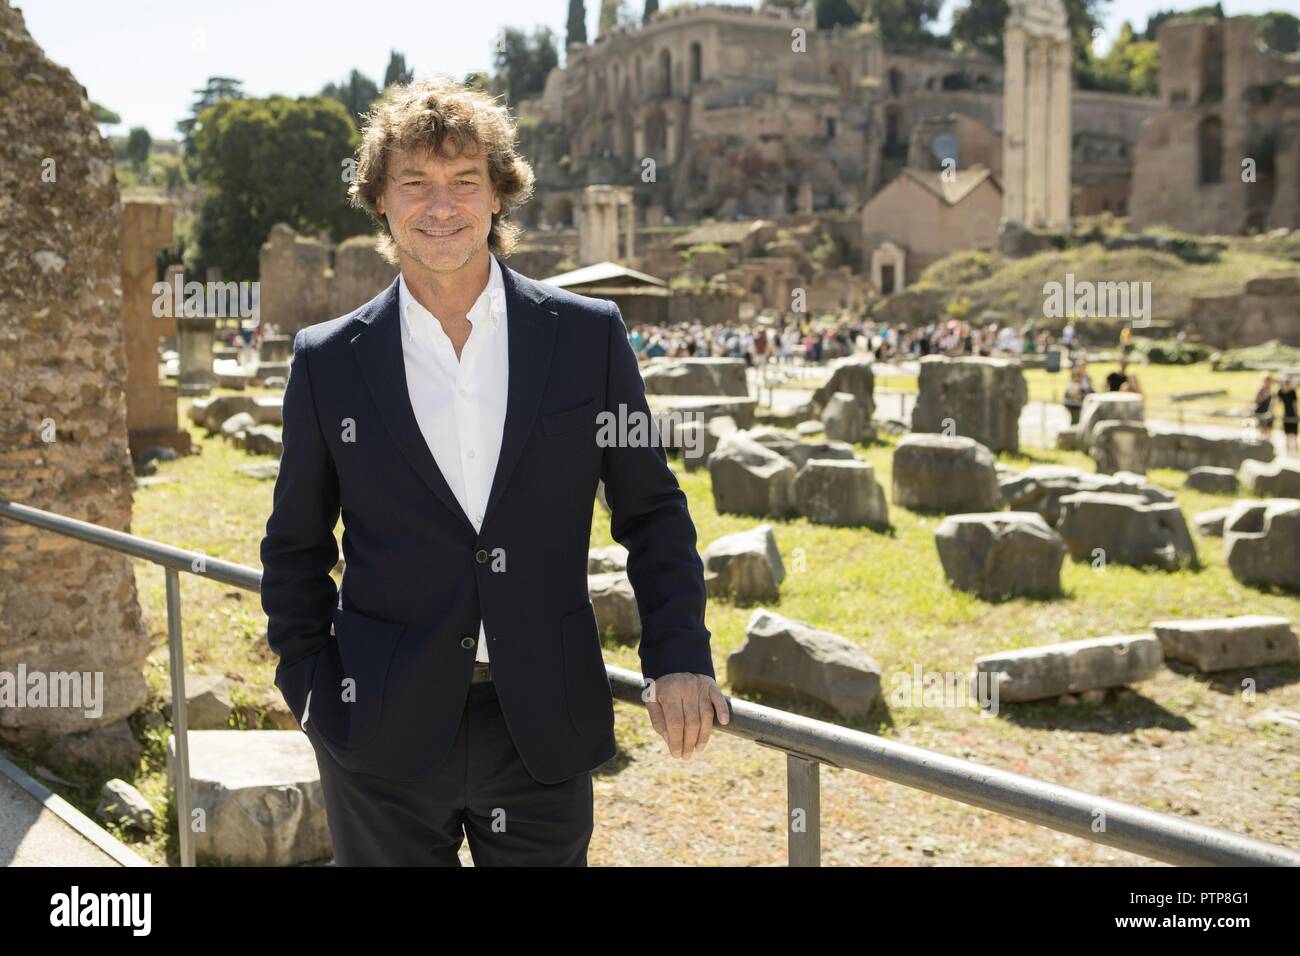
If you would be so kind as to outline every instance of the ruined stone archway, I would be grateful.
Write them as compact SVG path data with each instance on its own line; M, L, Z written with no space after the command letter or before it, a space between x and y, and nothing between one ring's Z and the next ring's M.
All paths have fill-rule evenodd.
M560 228L571 228L575 226L574 207L573 201L566 196L556 196L548 203L547 216L549 222L554 226Z
M648 112L645 121L645 149L647 154L661 160L666 160L667 144L667 117L662 109L656 108Z
M906 287L906 252L892 241L885 240L873 251L871 258L871 275L873 284L882 296L887 296Z
M666 48L662 48L658 55L658 76L659 86L658 93L661 98L670 98L672 94L672 53Z
M634 155L635 149L635 125L633 117L630 84L628 80L624 78L621 100L618 107L616 126L616 152L621 156Z

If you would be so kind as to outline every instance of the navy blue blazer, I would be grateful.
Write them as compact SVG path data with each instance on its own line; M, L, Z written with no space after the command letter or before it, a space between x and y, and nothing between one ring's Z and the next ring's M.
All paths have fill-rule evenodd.
M612 699L587 583L587 550L598 478L605 482L613 537L629 550L628 571L643 625L638 655L647 678L681 671L713 676L703 569L686 500L660 446L600 447L595 438L601 410L648 413L643 381L618 307L609 301L579 296L527 278L502 264L508 327L508 398L499 460L479 534L458 504L419 429L408 395L400 334L398 281L347 316L304 328L296 335L284 402L283 453L262 548L262 604L268 618L268 644L279 657L275 681L300 725L311 692L305 733L347 769L408 781L443 764L455 738L470 684L480 620L484 622L500 706L525 767L539 782L554 783L595 768L615 754ZM339 555L333 529L342 514L344 568L341 588L329 577Z

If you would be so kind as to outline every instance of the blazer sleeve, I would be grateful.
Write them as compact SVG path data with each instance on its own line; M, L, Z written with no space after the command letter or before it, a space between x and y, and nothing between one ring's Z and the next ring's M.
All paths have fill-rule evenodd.
M338 592L330 573L339 559L334 531L340 512L338 477L317 417L312 388L309 350L304 347L302 331L294 339L293 357L283 402L282 451L279 471L274 490L273 504L260 550L263 568L260 600L268 619L268 644L279 660L274 681L301 727L318 652L330 638L333 613Z
M687 508L687 500L667 462L666 454L658 441L639 447L609 446L602 450L601 476L611 513L611 534L629 553L627 572L637 600L642 627L639 651L643 676L654 679L670 673L686 672L714 677L709 630L704 626L706 595L702 562L696 550L696 531ZM618 417L622 405L628 422L643 416L651 421L642 377L618 305L608 302L610 314L605 410Z

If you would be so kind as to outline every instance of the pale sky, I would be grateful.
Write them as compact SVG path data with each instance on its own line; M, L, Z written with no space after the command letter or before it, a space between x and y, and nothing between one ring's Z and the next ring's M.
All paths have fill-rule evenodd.
M562 40L568 0L369 0L360 4L337 0L222 0L221 4L177 0L18 0L31 34L53 60L70 68L92 98L121 115L124 123L110 133L144 125L155 138L175 138L175 122L187 115L196 89L212 74L240 78L249 96L313 94L328 82L342 80L354 66L380 83L391 48L403 53L418 77L442 72L459 77L472 70L490 68L492 39L503 26L531 28L548 24ZM1106 17L1106 33L1112 37L1126 19L1141 29L1150 13L1163 8L1189 9L1200 4L1194 0L1111 0ZM1283 10L1300 15L1300 0L1223 0L1228 15ZM594 36L599 0L587 0L588 36ZM965 0L947 0L943 27L952 9ZM640 11L644 0L629 0Z

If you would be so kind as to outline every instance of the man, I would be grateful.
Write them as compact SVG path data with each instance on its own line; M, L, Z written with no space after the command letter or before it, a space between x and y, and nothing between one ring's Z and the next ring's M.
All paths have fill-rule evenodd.
M533 171L515 151L515 131L506 111L486 95L444 80L392 90L367 121L350 198L381 227L380 251L401 268L397 280L356 312L299 331L284 403L283 456L261 553L268 642L280 659L275 682L316 751L337 864L456 865L463 836L477 865L584 865L592 826L592 770L615 755L612 699L587 586L587 549L597 481L604 480L613 536L629 550L628 569L642 619L640 654L650 718L674 757L688 757L709 740L713 719L730 720L711 662L702 566L686 501L658 445L600 447L597 415L649 416L642 381L618 307L540 284L499 263L519 232L505 217L532 192ZM340 589L329 575L339 556L333 528L342 515L344 568Z

